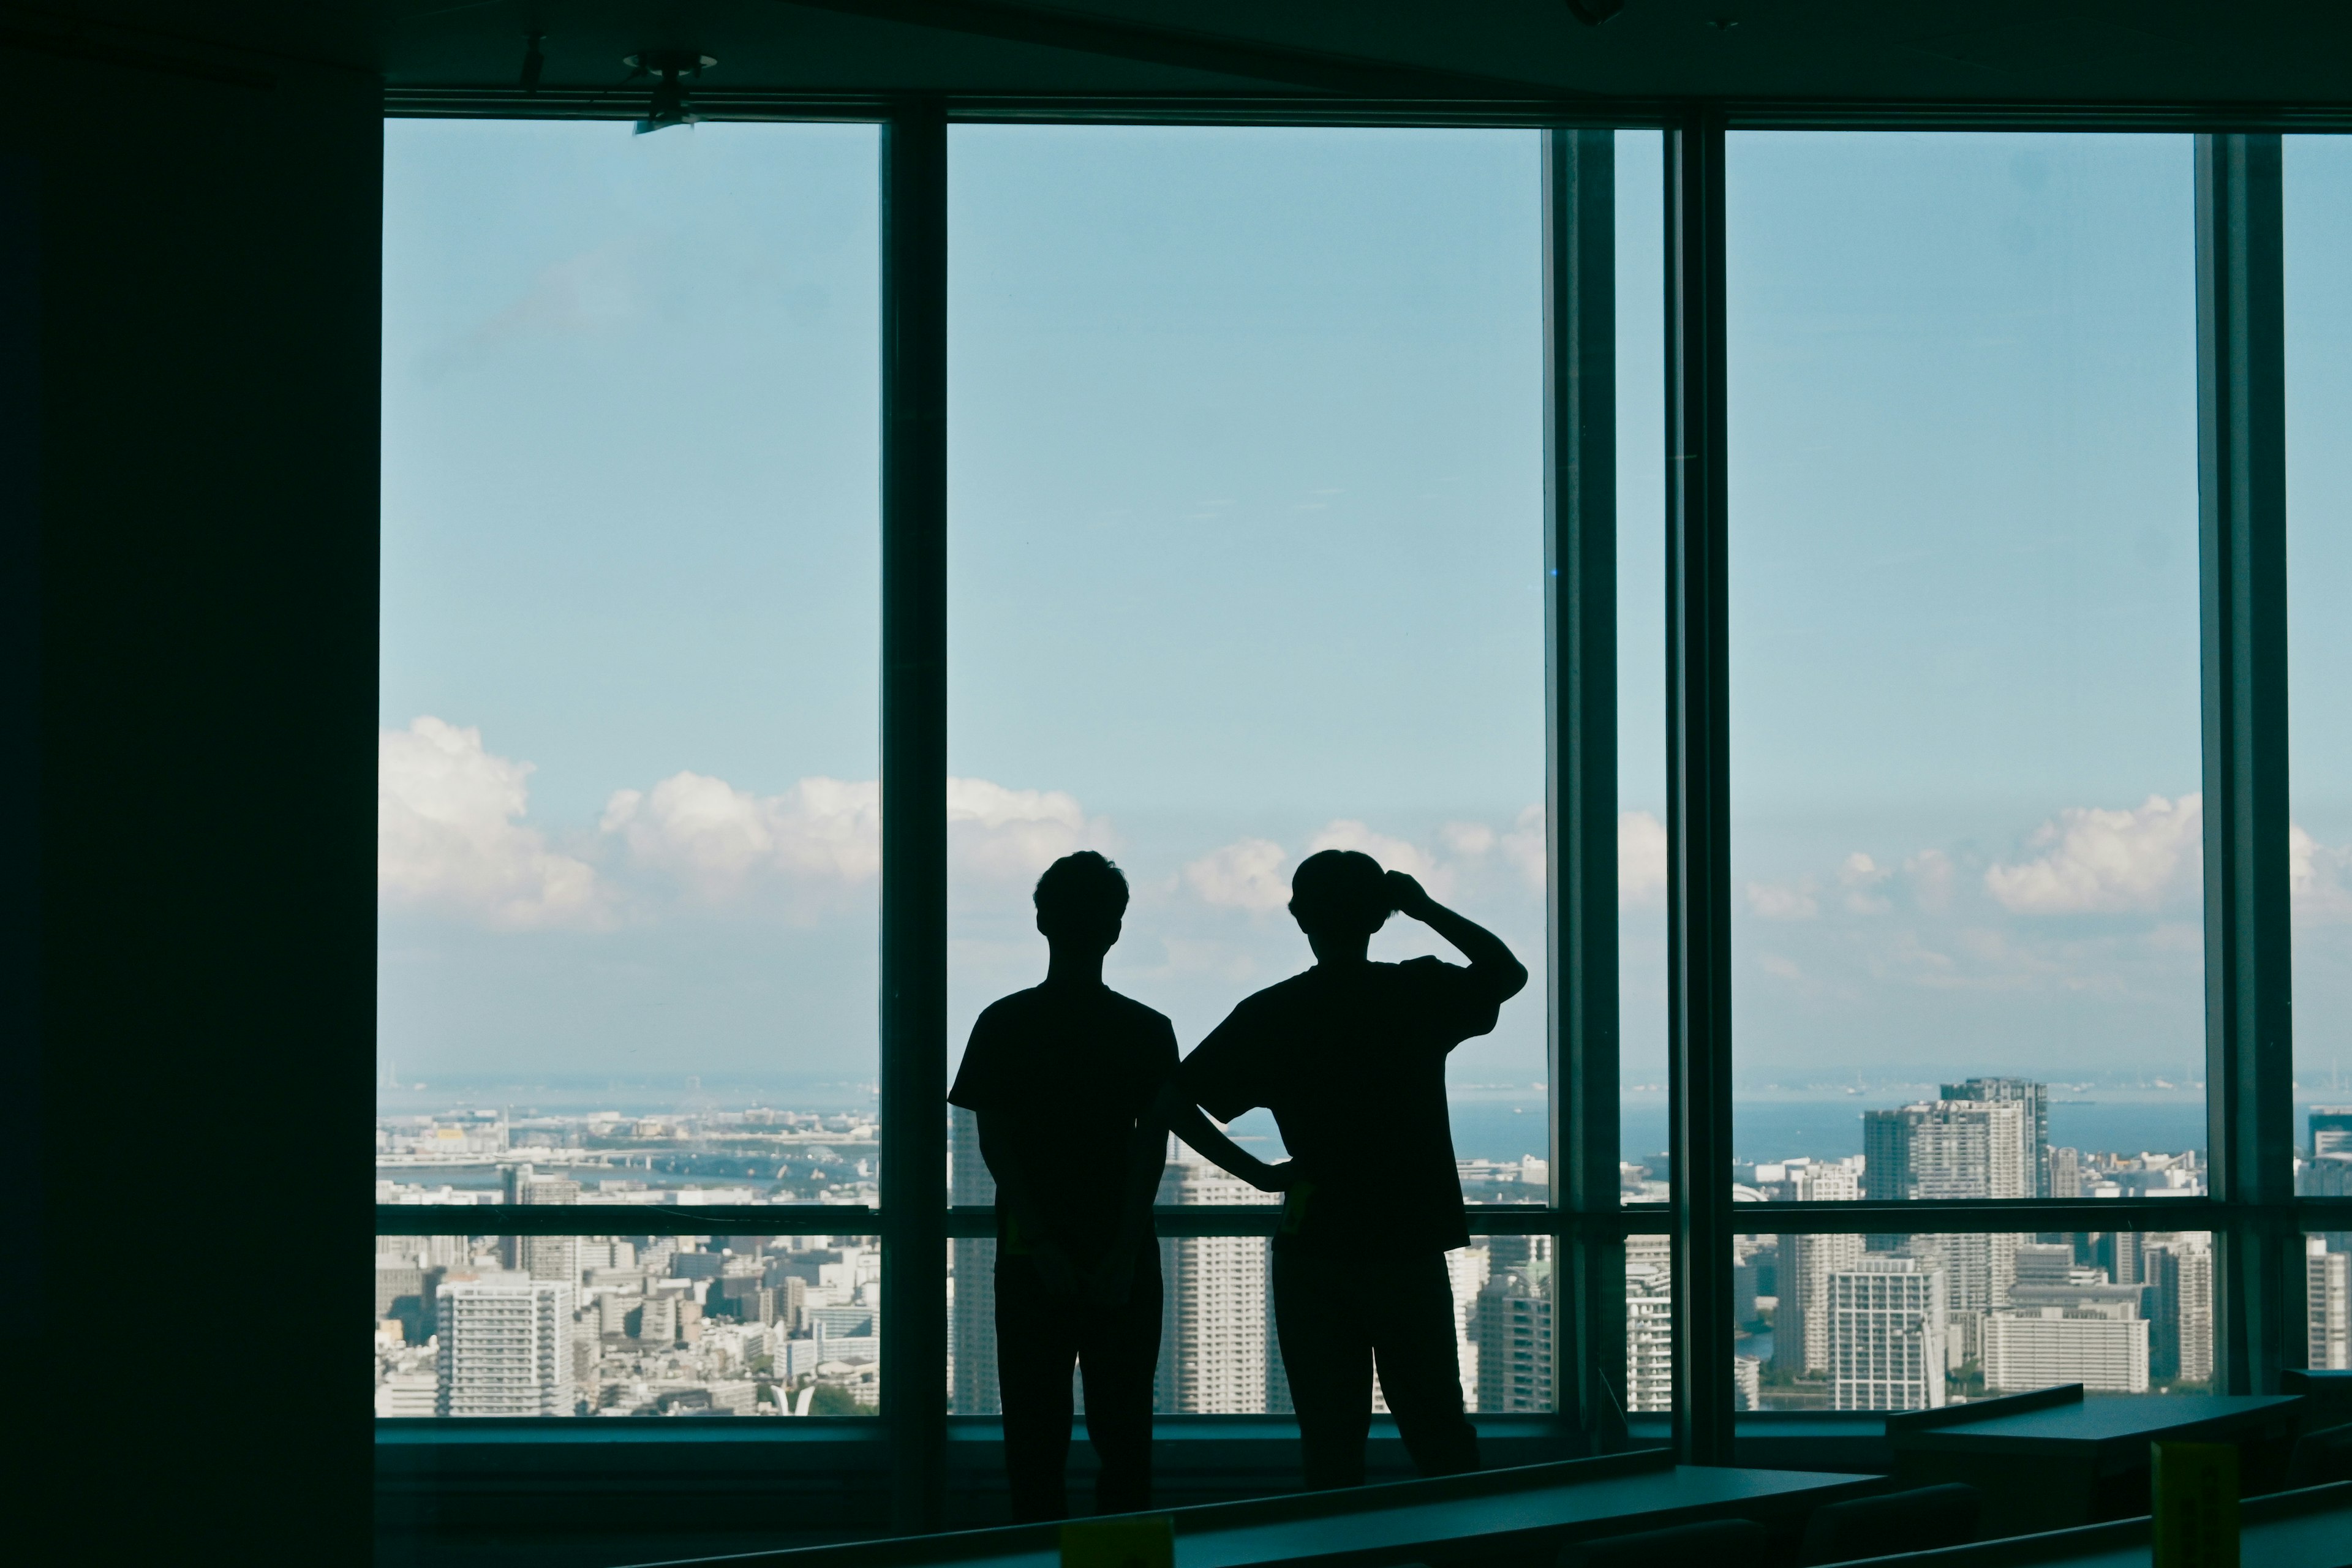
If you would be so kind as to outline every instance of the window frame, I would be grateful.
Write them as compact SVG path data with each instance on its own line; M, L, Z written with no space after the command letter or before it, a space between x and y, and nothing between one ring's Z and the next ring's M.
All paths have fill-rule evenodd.
M1601 1426L1622 1396L1601 1369L1623 1365L1623 1239L1630 1233L1672 1236L1675 1355L1672 1442L1682 1463L1729 1463L1733 1432L1731 1237L1737 1232L2210 1231L2216 1247L2216 1384L2231 1393L2271 1392L2303 1358L2302 1240L2305 1231L2352 1230L2352 1200L2293 1193L2291 932L2287 914L2284 378L2280 133L2352 133L2352 109L1307 99L1293 95L1010 98L697 91L697 110L712 119L877 123L883 129L881 1196L876 1205L597 1210L632 1233L871 1235L880 1238L886 1367L943 1365L948 1342L946 1242L995 1233L989 1206L950 1206L946 1122L947 144L951 125L982 123L1521 127L1544 133L1549 1088L1552 1181L1549 1205L1472 1205L1473 1234L1557 1237L1553 1415L1524 1418L1562 1434ZM1734 521L1725 474L1724 137L1732 130L2042 130L2194 135L2210 1193L2207 1196L2087 1201L1733 1203L1725 549ZM1618 1184L1613 132L1661 131L1664 136L1670 1198L1622 1203ZM884 1378L881 1413L858 1439L890 1442L894 1528L936 1528L945 1489L948 1415L926 1375ZM387 117L630 120L610 94L509 89L389 89ZM1275 1205L1160 1208L1162 1237L1271 1235ZM435 1205L377 1205L377 1237L446 1234L450 1212ZM502 1235L583 1234L579 1209L523 1208L498 1215Z

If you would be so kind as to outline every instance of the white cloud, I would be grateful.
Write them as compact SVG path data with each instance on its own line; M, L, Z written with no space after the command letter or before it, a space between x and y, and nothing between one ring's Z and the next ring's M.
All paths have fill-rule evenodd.
M1649 905L1664 901L1668 887L1668 844L1666 829L1661 818L1648 812L1636 810L1622 812L1618 820L1618 882L1621 905Z
M1929 848L1908 858L1903 867L1915 900L1921 909L1937 913L1949 906L1952 892L1954 869L1950 857L1941 850Z
M2322 843L2298 825L2291 825L2289 838L2289 888L2294 919L2315 921L2352 919L2352 846L2331 846Z
M1370 855L1386 870L1401 870L1426 882L1441 876L1441 868L1430 854L1408 841L1375 833L1360 821L1337 820L1328 825L1308 843L1309 855L1328 849L1355 850ZM1433 884L1431 889L1433 895L1438 891Z
M485 749L478 728L458 728L433 716L419 716L405 729L379 731L379 898L390 905L436 909L509 929L599 924L606 918L605 894L593 868L582 860L549 850L543 834L519 822L528 805L527 779L533 764L496 756Z
M1480 858L1491 851L1497 842L1497 836L1492 827L1485 824L1473 822L1450 822L1440 827L1440 838L1449 852L1463 858Z
M1200 899L1213 906L1267 911L1286 906L1289 898L1288 879L1282 873L1287 856L1280 845L1264 838L1248 838L1221 847L1184 867L1182 877Z
M1522 809L1512 830L1501 836L1499 841L1507 859L1517 868L1529 886L1540 891L1547 886L1549 873L1547 821L1544 807L1539 803ZM1623 871L1621 858L1620 878L1622 892ZM1621 852L1622 842L1622 823L1621 818Z
M1751 910L1762 919L1776 921L1801 921L1815 918L1820 912L1813 882L1808 878L1792 884L1750 882L1745 885L1745 894Z
M2170 801L2153 795L2137 809L2067 808L2057 821L2044 825L2030 842L2043 853L2019 865L1993 865L1984 874L1988 893L2011 912L2036 914L2151 911L2195 885L2201 863L2201 796L2193 793Z
M1106 820L1087 817L1075 796L1057 791L1015 790L985 780L950 778L947 789L950 858L965 871L979 876L1026 880L1042 873L1054 860L1082 848L1108 852L1115 841Z
M1868 854L1857 851L1848 856L1839 869L1837 880L1844 894L1843 902L1849 911L1859 914L1881 914L1891 911L1892 903L1878 889L1894 876L1893 868L1879 867Z
M876 784L812 776L776 796L758 797L716 778L684 770L656 784L648 793L625 789L613 795L600 823L604 832L622 838L633 865L670 876L705 897L722 898L740 891L756 873L778 876L798 882L845 885L866 881L879 873L879 790Z

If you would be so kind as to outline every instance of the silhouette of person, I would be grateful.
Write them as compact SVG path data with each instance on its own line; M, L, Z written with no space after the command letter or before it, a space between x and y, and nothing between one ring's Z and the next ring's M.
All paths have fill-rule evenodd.
M1176 1038L1167 1017L1103 984L1103 962L1118 937L1129 893L1123 874L1101 854L1086 850L1056 860L1035 884L1036 927L1050 945L1045 982L993 1002L977 1020L949 1100L975 1113L982 1155L997 1186L996 1321L1005 1461L1014 1515L1022 1522L1066 1518L1074 1363L1083 1378L1087 1434L1099 1460L1097 1512L1117 1513L1149 1509L1153 1383L1161 1330L1161 1285L1147 1194L1139 1209L1130 1202L1145 1138L1151 1142L1155 1182L1168 1124L1233 1173L1266 1186L1284 1177L1224 1138L1193 1107L1191 1118L1151 1119L1154 1096L1178 1068Z
M1272 1249L1272 1275L1279 1343L1301 1432L1307 1488L1362 1485L1374 1366L1408 1450L1424 1477L1476 1469L1476 1435L1464 1413L1451 1284L1444 1254L1469 1243L1444 1093L1444 1061L1456 1044L1494 1029L1501 1004L1523 989L1528 973L1498 937L1433 900L1415 879L1354 851L1328 850L1307 858L1295 875L1289 909L1312 946L1315 967L1244 999L1183 1063L1154 1110L1164 1116L1202 1110L1224 1121L1261 1105L1272 1110L1297 1169ZM1425 922L1470 960L1467 968L1427 957L1393 964L1369 961L1368 942L1394 911Z

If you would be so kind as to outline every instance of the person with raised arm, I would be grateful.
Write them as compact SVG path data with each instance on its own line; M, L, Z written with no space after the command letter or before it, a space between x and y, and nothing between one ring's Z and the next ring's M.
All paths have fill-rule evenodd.
M1528 972L1496 935L1433 900L1416 879L1356 851L1328 850L1307 858L1294 876L1289 908L1316 956L1313 968L1244 999L1183 1063L1154 1105L1155 1121L1202 1112L1226 1121L1261 1105L1272 1110L1296 1168L1273 1248L1272 1275L1278 1342L1301 1431L1306 1484L1310 1489L1362 1485L1374 1369L1410 1454L1424 1477L1476 1469L1476 1436L1464 1411L1447 1251L1469 1244L1444 1090L1444 1063L1454 1046L1495 1028L1501 1005L1526 986ZM1370 961L1368 942L1394 912L1424 923L1461 952L1467 966L1424 956L1396 964Z

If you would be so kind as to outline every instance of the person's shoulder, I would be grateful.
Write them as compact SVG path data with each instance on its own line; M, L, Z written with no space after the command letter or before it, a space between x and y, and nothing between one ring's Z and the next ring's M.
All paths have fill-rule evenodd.
M1381 963L1375 967L1395 972L1408 978L1429 979L1450 973L1468 973L1466 966L1450 963L1434 955L1425 955L1393 963Z
M1033 987L1005 994L983 1007L975 1023L975 1033L1017 1026L1034 1016L1041 1003L1041 987Z
M1108 991L1108 995L1114 1016L1129 1026L1140 1029L1173 1028L1168 1016L1139 1001L1116 991Z

